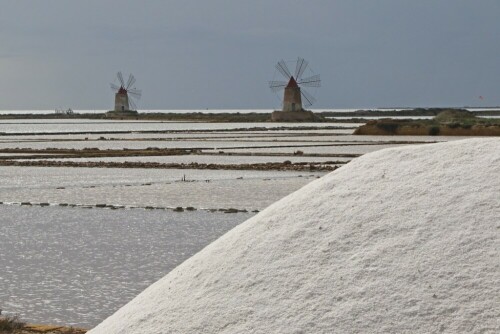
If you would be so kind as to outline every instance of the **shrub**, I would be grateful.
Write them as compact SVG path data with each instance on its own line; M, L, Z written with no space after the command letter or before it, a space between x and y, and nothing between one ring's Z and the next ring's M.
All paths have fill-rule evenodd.
M465 129L469 129L472 128L472 124L468 123L466 124L462 124L461 127Z
M440 131L440 128L437 126L432 126L429 130L429 135L434 136L438 135Z
M19 320L19 316L17 315L13 315L15 316L0 316L0 331L11 331L24 328L25 324L25 323Z
M474 114L471 112L467 110L461 109L447 109L441 112L433 119L439 122L445 122L460 121L474 119L476 118Z

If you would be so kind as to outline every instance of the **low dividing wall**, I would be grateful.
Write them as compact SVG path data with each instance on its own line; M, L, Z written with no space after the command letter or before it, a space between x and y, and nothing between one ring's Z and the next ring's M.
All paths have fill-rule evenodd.
M312 122L321 120L321 117L317 116L311 111L307 111L302 111L274 111L271 116L271 120L277 122L297 122L312 121Z

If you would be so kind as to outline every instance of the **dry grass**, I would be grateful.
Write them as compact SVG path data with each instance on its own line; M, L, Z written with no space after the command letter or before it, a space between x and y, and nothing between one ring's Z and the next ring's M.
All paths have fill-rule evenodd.
M15 331L16 330L24 328L25 324L24 322L20 321L19 316L15 315L13 316L0 316L0 333L11 333Z
M48 325L38 325L26 324L25 322L21 321L18 315L10 316L0 316L0 334L84 334L88 330L79 328L58 326Z
M83 334L88 331L85 329L71 327L67 327L47 325L26 325L23 331L18 334L77 334Z

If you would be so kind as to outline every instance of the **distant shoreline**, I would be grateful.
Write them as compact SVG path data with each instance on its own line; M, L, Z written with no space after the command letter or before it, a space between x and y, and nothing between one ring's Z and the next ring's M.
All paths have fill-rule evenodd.
M131 120L183 122L213 122L217 123L234 122L271 122L271 112L247 112L243 113L235 112L201 112L168 112L128 114L91 113L58 114L54 113L36 114L29 113L19 114L14 113L10 114L0 114L0 120L15 119L80 119L103 120ZM418 109L398 110L361 110L345 112L339 111L317 111L314 113L322 118L316 122L367 122L363 117L431 117L435 116L440 112L450 108L416 108ZM494 108L486 110L483 108L480 110L472 112L478 116L500 116L500 108ZM342 117L342 119L336 119L336 117Z

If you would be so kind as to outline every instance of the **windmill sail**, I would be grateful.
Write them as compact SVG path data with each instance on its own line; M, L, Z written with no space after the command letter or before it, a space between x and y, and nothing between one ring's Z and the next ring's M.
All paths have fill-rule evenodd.
M305 70L308 64L308 62L302 58L298 58L296 65L295 78L298 82L299 81Z
M304 105L307 107L311 106L316 100L313 96L304 89L301 89L301 94L305 102Z
M133 100L129 100L129 105L130 103L131 110L137 110L137 106L135 102Z
M113 91L115 91L115 94L120 88L120 86L118 86L115 84L111 83L110 86Z
M318 74L319 75L315 75L299 80L297 83L300 85L298 86L315 87L320 87L321 85L320 75Z
M291 74L285 61L283 60L281 60L277 63L276 68L286 79L290 79L292 75Z
M125 87L127 90L130 89L135 82L136 81L135 77L131 74L130 74L128 79L126 87Z
M129 95L137 99L140 99L142 94L142 91L134 88L132 89L128 89L127 91Z
M122 87L126 86L125 85L122 73L120 72L118 72L117 75L118 78Z
M287 82L283 81L270 81L269 84L270 89L274 92L276 92L283 89L287 86Z

